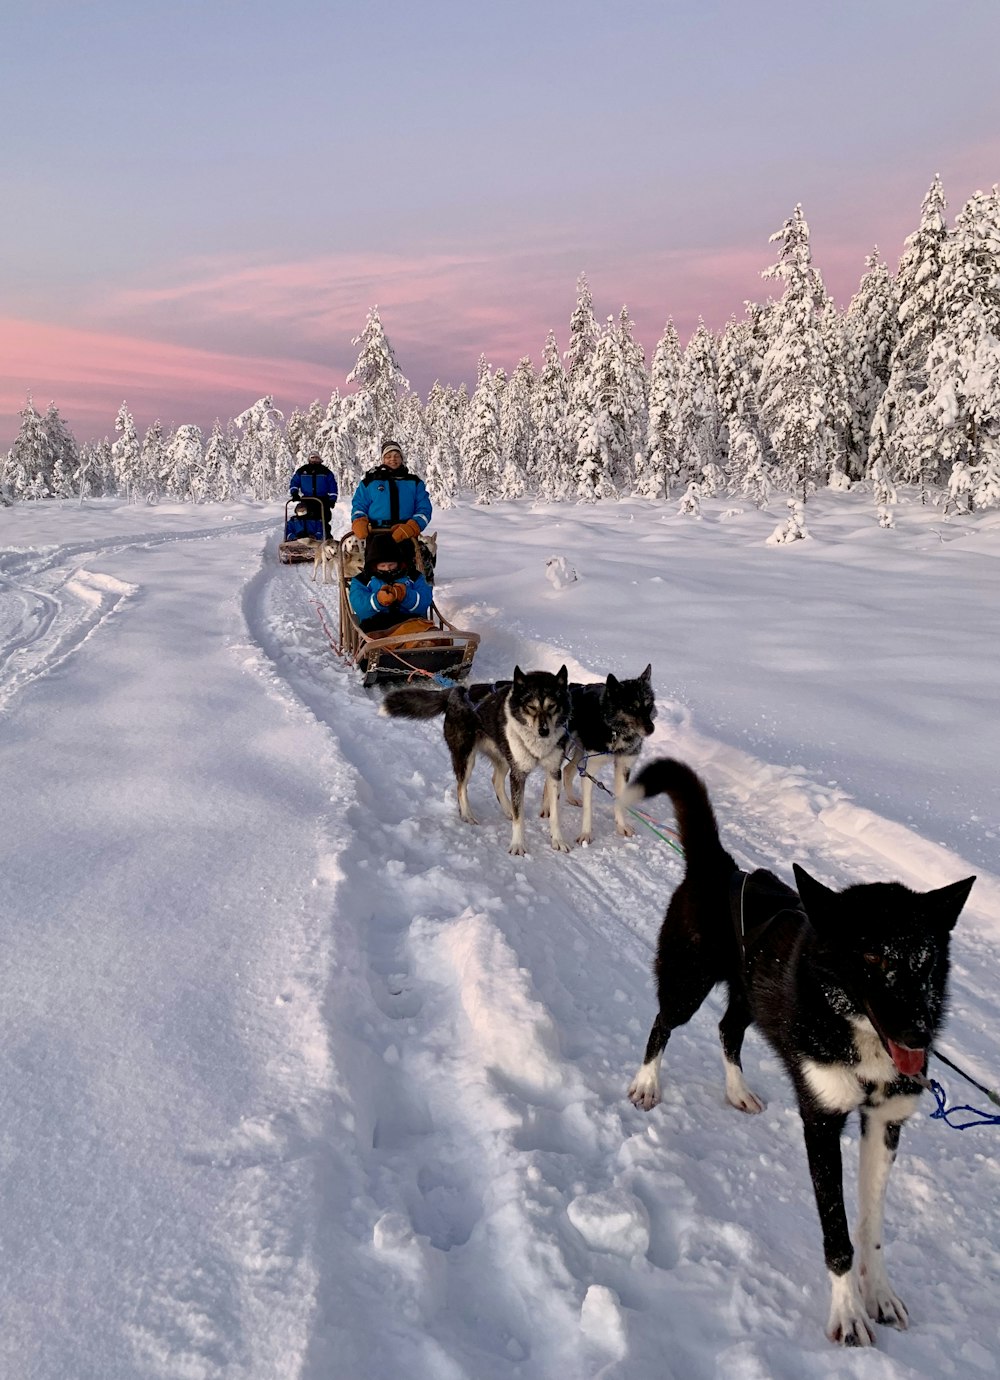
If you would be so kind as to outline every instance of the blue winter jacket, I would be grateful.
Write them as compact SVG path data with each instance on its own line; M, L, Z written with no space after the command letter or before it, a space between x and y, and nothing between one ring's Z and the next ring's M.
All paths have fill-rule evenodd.
M366 517L373 527L389 527L414 519L421 531L425 530L432 516L432 505L423 480L408 471L404 466L393 471L384 466L379 466L366 473L358 485L353 497L351 518Z
M292 514L286 519L284 539L290 541L308 537L320 541L326 536L322 517L313 513L312 508L309 515L301 517Z
M411 576L401 575L383 581L376 572L367 581L359 576L352 579L349 589L349 603L359 623L376 615L396 610L406 617L429 617L432 600L432 591L423 575L417 573ZM404 584L408 590L403 599L386 607L377 601L377 593L386 584Z
M331 507L336 503L338 496L338 488L336 479L332 471L320 462L308 462L296 470L290 481L290 492L293 497L320 497L328 500Z

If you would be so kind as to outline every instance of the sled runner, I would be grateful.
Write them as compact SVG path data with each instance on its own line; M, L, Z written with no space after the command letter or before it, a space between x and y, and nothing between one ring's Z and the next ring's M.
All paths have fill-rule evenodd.
M385 632L368 634L362 630L349 603L350 582L364 567L364 546L349 530L340 540L336 558L339 592L340 649L362 672L364 686L400 684L440 675L457 682L467 678L480 640L480 634L460 629L448 621L432 601L428 618L409 618Z
M325 537L323 505L319 497L290 498L285 502L284 536L278 547L279 562L287 564L314 561L314 549L317 543L321 543Z

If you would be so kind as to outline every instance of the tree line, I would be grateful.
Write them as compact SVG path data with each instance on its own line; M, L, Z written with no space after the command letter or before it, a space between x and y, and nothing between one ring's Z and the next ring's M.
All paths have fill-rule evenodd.
M684 349L669 319L648 365L627 309L599 323L586 276L581 274L565 352L550 330L538 366L526 356L509 373L480 357L475 389L435 382L424 401L409 387L375 307L369 312L346 391L283 417L267 396L208 435L189 423L167 433L158 421L140 438L125 403L117 415L114 438L78 445L54 404L42 415L28 399L14 445L0 460L0 494L11 500L116 495L140 502L277 498L298 462L318 451L348 490L377 459L383 438L398 437L440 506L466 494L483 503L528 495L551 501L594 501L628 495L678 500L682 511L696 514L702 497L730 493L764 507L776 491L800 505L817 486L869 486L882 525L890 525L898 486L914 486L921 500L966 510L1000 506L1000 189L974 193L949 227L942 181L935 176L893 276L877 248L868 256L858 290L843 313L835 306L812 259L809 230L800 206L774 235L775 261L761 276L781 286L780 295L750 303L717 334L700 322Z

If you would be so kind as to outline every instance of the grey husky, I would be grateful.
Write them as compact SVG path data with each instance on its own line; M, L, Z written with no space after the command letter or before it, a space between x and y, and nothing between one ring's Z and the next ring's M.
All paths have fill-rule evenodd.
M730 1002L720 1024L728 1101L743 1112L761 1112L763 1104L744 1082L740 1054L745 1030L753 1021L782 1061L796 1092L821 1226L832 1295L826 1336L849 1347L875 1344L871 1321L906 1328L908 1311L889 1283L882 1248L884 1194L904 1121L913 1113L926 1080L927 1057L945 1015L950 935L974 882L974 877L922 894L895 882L852 885L838 894L794 866L797 893L769 871L742 872L722 845L705 785L687 765L663 758L644 768L625 792L628 800L666 792L673 802L686 859L686 873L670 901L660 933L655 967L659 1002L642 1065L628 1091L635 1105L649 1111L660 1099L659 1065L671 1032L691 1019L715 984L726 983ZM856 1109L861 1120L857 1277L843 1199L841 1136L848 1115Z
M563 777L566 802L583 808L581 828L577 843L586 844L592 841L593 773L602 762L609 759L614 762L614 811L617 834L630 838L635 832L627 822L621 798L641 749L643 740L652 733L655 714L655 698L651 683L651 664L639 676L620 681L610 673L605 683L571 684L570 737ZM577 778L582 779L582 801L574 789Z
M548 815L552 848L569 851L560 831L558 812L560 770L565 753L570 710L567 671L564 665L557 674L541 671L523 672L515 666L513 680L496 686L478 685L442 690L403 688L391 691L384 697L379 713L391 717L425 719L444 714L444 737L451 753L461 819L476 824L468 799L468 783L477 753L481 750L493 763L493 787L504 814L512 821L511 854L521 855L525 852L523 814L525 779L536 766L546 771L543 812ZM506 794L505 777L510 774L510 799Z

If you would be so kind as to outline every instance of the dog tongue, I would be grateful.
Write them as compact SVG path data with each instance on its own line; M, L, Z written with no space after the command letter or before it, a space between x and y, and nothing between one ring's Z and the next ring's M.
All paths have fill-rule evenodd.
M925 1058L925 1052L900 1045L890 1039L888 1043L889 1053L896 1067L904 1075L912 1076L921 1073Z

